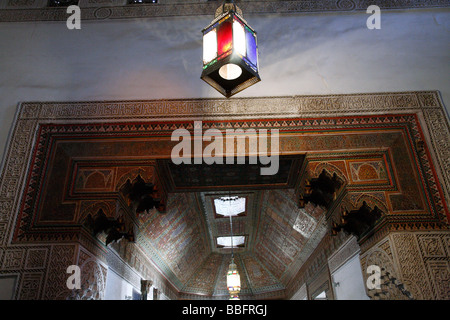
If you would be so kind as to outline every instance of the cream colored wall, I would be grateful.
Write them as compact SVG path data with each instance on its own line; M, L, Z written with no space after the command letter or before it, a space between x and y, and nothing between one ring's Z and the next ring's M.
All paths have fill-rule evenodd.
M23 101L60 101L121 100L222 97L200 79L202 47L200 30L212 20L210 16L104 21L82 21L82 30L67 30L65 22L0 23L0 151L2 155L18 104ZM368 30L365 23L369 15L364 12L281 15L244 15L249 24L257 30L260 54L260 74L263 81L237 95L243 97L404 91L427 90L440 90L446 107L450 107L450 9L434 9L432 10L382 11L381 30Z
M334 285L335 299L338 300L370 300L366 293L366 285L363 278L360 262L359 253L348 260L346 263L336 270L335 270L331 276Z
M135 288L128 282L121 277L113 271L109 270L107 275L106 282L104 297L105 300L133 300L133 290L140 294L140 288Z

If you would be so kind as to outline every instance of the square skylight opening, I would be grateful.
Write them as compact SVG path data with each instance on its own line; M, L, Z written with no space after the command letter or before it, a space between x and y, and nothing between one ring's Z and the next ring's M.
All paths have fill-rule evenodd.
M216 238L217 243L217 247L224 248L231 248L233 245L233 248L238 247L244 247L245 245L245 236L232 236L234 237L228 236L222 236Z
M214 205L216 214L224 217L237 216L245 212L246 210L246 197L222 197L214 199Z

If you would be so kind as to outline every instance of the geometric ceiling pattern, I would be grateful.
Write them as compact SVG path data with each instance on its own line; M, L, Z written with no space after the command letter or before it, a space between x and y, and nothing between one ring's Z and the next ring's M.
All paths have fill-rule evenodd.
M235 192L231 194L246 197L248 206L244 215L233 217L233 235L245 235L247 241L243 247L234 248L235 261L241 276L241 296L250 298L258 294L268 294L272 297L284 297L285 284L280 280L284 277L292 277L298 267L294 262L302 255L304 260L311 252L303 252L304 246L316 232L315 241L319 241L327 230L321 223L323 218L323 210L309 205L307 209L299 209L292 189L280 189L278 190L259 190L246 193ZM231 259L231 249L217 247L215 240L218 236L230 236L230 226L228 218L215 217L209 205L201 209L195 205L202 205L212 199L229 193L216 192L191 194L181 193L173 194L169 197L168 208L172 208L164 216L154 212L146 217L142 224L146 231L140 240L145 249L150 250L150 246L154 251L154 260L157 252L159 259L167 262L166 270L178 280L177 284L182 286L181 293L186 297L192 295L224 297L229 296L226 287L226 272ZM294 228L296 221L301 221L302 228ZM202 229L206 229L206 236L202 233Z
M169 139L173 130L179 128L192 128L192 120L181 121L137 119L127 122L101 121L97 122L77 121L56 123L52 117L36 125L36 112L43 116L57 110L63 119L71 117L70 112L96 112L111 109L77 108L45 110L31 105L27 112L20 114L17 135L34 133L35 138L22 188L14 188L22 191L17 200L17 218L10 238L13 244L66 243L93 241L90 245L107 251L104 240L90 238L83 224L87 217L101 210L109 218L123 217L126 226L135 229L136 243L181 298L226 298L225 273L231 258L230 249L217 246L216 237L230 236L229 220L215 213L213 200L225 196L240 196L246 199L245 213L233 217L233 235L245 236L244 246L235 249L235 261L242 278L242 296L248 298L284 298L291 290L300 269L330 228L333 221L339 221L342 210L355 211L365 204L372 209L376 206L382 213L374 228L380 234L389 230L432 230L448 228L449 211L441 183L446 183L447 177L442 178L434 166L423 124L417 114L404 112L357 115L283 117L264 119L257 117L236 121L204 119L203 129L251 126L280 129L280 157L297 157L290 165L280 166L280 176L285 178L282 184L262 181L256 189L234 184L220 185L217 179L207 186L197 185L195 190L172 189L179 177L172 177L164 163L170 156L174 143ZM138 216L120 190L125 184L139 176L155 186L155 192L164 204L164 212L153 209ZM331 203L325 207L307 203L303 205L300 200L306 191L306 181L319 177L324 171L337 176L342 183L333 195ZM7 177L17 172L12 169L3 174L13 188L15 182ZM361 235L360 244L370 243L370 233ZM3 188L3 204L12 191ZM435 96L430 93L424 103L431 104ZM27 144L27 138L11 143ZM410 104L402 95L398 102Z

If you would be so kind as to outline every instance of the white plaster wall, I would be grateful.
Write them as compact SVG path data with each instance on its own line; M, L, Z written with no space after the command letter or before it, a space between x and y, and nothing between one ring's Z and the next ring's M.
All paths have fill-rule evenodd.
M365 291L365 285L362 273L360 262L359 253L349 260L343 265L335 271L333 273L331 276L334 284L335 300L370 300Z
M113 271L110 268L107 275L106 283L104 299L107 300L123 300L130 299L133 295L133 289L134 287L128 282L118 275Z
M63 22L0 23L0 155L3 153L18 103L24 101L72 101L222 97L200 79L202 53L201 30L212 20L210 16L104 21L82 21L82 30L68 30ZM433 10L381 11L381 30L368 30L365 23L369 15L364 12L281 15L245 15L250 25L257 29L260 54L260 73L262 81L236 96L267 96L429 90L440 90L445 104L450 106L450 9L434 9Z

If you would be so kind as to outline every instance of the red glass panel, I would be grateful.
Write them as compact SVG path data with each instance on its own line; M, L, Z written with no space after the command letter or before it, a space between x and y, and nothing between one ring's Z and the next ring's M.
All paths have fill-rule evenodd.
M219 25L217 33L218 55L219 57L223 54L232 49L232 39L233 41L232 25L231 20L228 20L223 22Z

